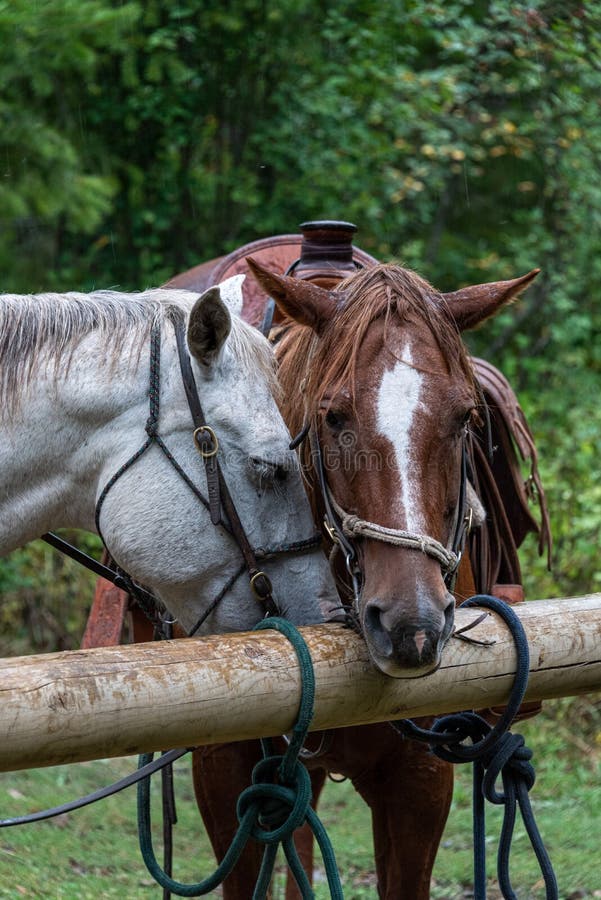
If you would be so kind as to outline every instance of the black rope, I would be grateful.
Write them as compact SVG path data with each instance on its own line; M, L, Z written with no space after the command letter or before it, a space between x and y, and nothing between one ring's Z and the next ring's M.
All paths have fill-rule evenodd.
M0 828L22 825L44 820L79 809L119 792L137 783L141 780L170 765L176 760L189 752L191 748L171 750L142 768L129 774L116 782L95 791L85 796L58 806L39 811L28 815L0 820Z
M197 487L177 461L160 436L155 434L153 440L160 448L166 457L189 488L206 509L210 512L210 506L209 502ZM222 517L219 524L223 526L227 532L231 535L232 531L228 523Z
M462 608L476 606L490 609L502 617L510 631L516 647L517 663L515 679L507 706L493 728L475 712L452 714L436 720L431 730L422 729L411 720L402 720L389 723L404 737L427 743L435 755L451 763L473 762L473 779L474 900L486 900L485 821L485 800L504 807L503 823L497 858L497 874L503 897L507 900L518 900L511 884L509 869L511 843L518 806L544 880L547 900L558 900L558 888L553 869L536 824L528 794L535 781L535 773L531 761L532 753L526 746L522 735L509 733L508 729L520 707L526 690L529 672L529 651L527 638L519 618L511 607L497 598L478 594L462 604ZM495 786L500 775L504 791L498 792Z

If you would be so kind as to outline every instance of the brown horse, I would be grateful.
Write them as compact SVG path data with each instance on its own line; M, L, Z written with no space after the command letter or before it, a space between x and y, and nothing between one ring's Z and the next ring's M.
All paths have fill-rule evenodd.
M482 323L529 285L536 271L515 280L467 288L453 294L441 294L414 273L395 265L373 265L352 276L330 291L310 282L271 273L249 260L253 272L287 318L277 350L284 393L283 414L292 433L307 433L301 451L316 518L324 526L345 601L362 631L374 663L392 677L422 676L435 669L453 627L454 599L451 589L475 497L466 489L464 455L478 411L479 395L460 331ZM310 765L316 800L328 770L348 776L372 810L379 897L427 900L433 863L445 823L452 794L452 768L417 745L401 739L388 725L336 730L321 744ZM253 742L197 750L194 765L197 798L218 858L223 856L235 827L235 800L260 752ZM224 886L224 898L244 900L251 895L262 849L251 846ZM465 595L473 591L469 572L463 568L454 593ZM311 844L301 832L298 847L308 872L311 868ZM288 886L287 898L297 897L294 886Z

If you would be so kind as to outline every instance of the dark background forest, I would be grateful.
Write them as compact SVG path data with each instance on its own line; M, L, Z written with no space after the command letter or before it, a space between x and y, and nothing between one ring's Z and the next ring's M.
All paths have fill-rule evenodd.
M555 539L553 571L547 572L531 540L522 558L529 597L568 596L601 589L601 485L599 455L601 431L601 1L389 0L338 0L328 5L311 0L147 0L138 3L101 0L13 0L0 4L0 290L24 292L115 287L141 289L159 284L176 273L267 234L293 232L306 219L342 218L359 225L358 245L383 260L398 259L445 291L468 283L509 278L540 265L542 273L522 300L469 339L472 349L503 369L517 391L537 440ZM37 542L0 562L2 653L78 646L91 581Z

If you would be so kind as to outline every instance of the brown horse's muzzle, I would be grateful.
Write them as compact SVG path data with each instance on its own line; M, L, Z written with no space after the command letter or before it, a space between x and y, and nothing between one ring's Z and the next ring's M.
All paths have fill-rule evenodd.
M439 667L442 650L453 630L455 604L453 596L448 592L439 567L435 561L412 552L415 559L405 566L403 576L396 575L393 585L385 585L386 578L366 579L361 605L361 625L372 660L384 673L394 677L413 678L427 674Z

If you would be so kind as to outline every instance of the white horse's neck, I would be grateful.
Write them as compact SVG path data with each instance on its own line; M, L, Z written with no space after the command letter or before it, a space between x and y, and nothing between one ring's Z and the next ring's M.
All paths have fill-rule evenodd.
M6 553L52 528L73 527L94 530L94 508L103 475L129 453L133 453L145 438L144 426L148 413L148 350L143 350L138 361L133 341L125 345L122 354L109 371L104 352L97 335L93 334L82 342L67 372L55 377L52 365L42 366L37 377L24 392L17 416L3 423L3 439L0 445L0 553Z

